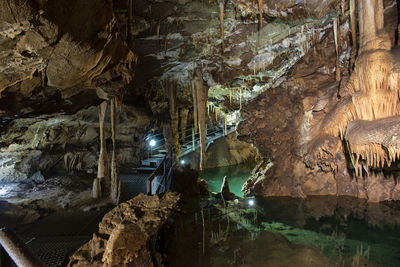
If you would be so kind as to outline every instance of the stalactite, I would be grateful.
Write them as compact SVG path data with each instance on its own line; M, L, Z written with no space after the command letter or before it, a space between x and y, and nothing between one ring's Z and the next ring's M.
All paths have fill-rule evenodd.
M224 129L225 137L227 134L227 115L228 114L224 113Z
M263 0L258 0L259 15L259 19L260 31L263 25Z
M222 53L223 53L225 49L224 42L224 0L218 0L219 4L219 9L220 25L221 37L221 41Z
M339 40L340 35L339 26L339 18L337 15L334 19L333 26L334 37L336 53L336 81L339 82L340 82L341 76L340 64L339 60L340 54L340 47Z
M242 89L240 86L240 94L239 98L240 110L242 109Z
M110 107L111 113L111 124L112 140L113 146L111 162L111 198L114 202L115 203L119 203L120 197L120 192L121 184L118 167L117 163L116 132L116 107L117 105L115 97L111 99Z
M198 131L198 101L197 96L196 87L194 83L195 83L195 79L193 79L191 83L192 87L193 106L193 111L194 129L195 133L199 132Z
M195 91L197 95L197 111L199 127L200 137L200 170L204 170L205 166L205 158L206 136L206 106L208 98L208 88L204 84L201 71L199 68L195 70L192 82Z
M190 110L182 108L180 112L180 116L181 124L180 122L181 128L181 133L182 131L181 137L182 143L184 143L186 139L187 122L188 118L189 111Z
M128 21L127 25L128 29L128 37L127 35L128 43L129 46L132 50L134 47L134 41L133 37L134 33L133 22L133 0L129 0L128 17Z
M105 128L105 118L108 104L107 101L103 101L99 106L99 120L100 142L100 152L98 166L98 172L97 176L98 178L101 182L101 189L102 193L108 193L109 191L109 169L107 151L106 143Z
M92 189L92 197L96 199L101 198L102 194L101 193L101 180L99 178L95 178L93 182Z
M229 98L230 106L232 103L232 92L230 87L229 89Z
M175 81L168 81L166 86L168 91L169 107L169 111L171 119L171 128L174 141L174 152L176 161L178 161L178 157L180 153L179 133L178 128L179 122L178 117L177 101L176 90L177 82Z
M351 72L353 69L357 54L357 31L356 12L355 0L350 0L350 16L351 24L352 44L352 48L351 55L350 66Z

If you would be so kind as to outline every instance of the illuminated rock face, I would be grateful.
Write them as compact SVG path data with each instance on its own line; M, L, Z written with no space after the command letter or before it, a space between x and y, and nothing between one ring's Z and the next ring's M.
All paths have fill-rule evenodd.
M247 121L242 122L239 128L242 140L255 143L264 157L269 158L273 164L266 161L244 187L248 194L283 195L302 197L309 195L349 195L367 199L373 202L400 198L399 187L394 176L399 168L392 164L399 159L398 126L400 118L399 93L399 59L395 56L397 48L392 49L393 41L386 30L394 28L384 24L384 8L383 1L359 1L360 47L354 70L349 76L345 75L338 87L333 78L323 74L323 68L333 64L334 50L330 55L326 53L322 54L318 48L295 67L288 81L277 90L269 91L245 107ZM251 125L265 125L259 129L251 129ZM270 114L260 114L262 109ZM333 48L333 41L327 44ZM282 97L282 91L289 96Z
M1 1L0 6L0 51L0 98L14 94L20 99L28 98L39 90L43 91L46 87L54 87L60 91L62 98L67 98L88 90L98 90L100 95L104 97L108 94L118 94L131 79L133 75L133 67L135 56L118 35L111 1L102 0L98 1L48 1Z
M360 33L361 38L360 53L357 59L354 71L340 93L345 96L343 101L337 105L346 107L339 111L333 109L334 116L330 117L323 125L323 130L332 135L336 136L340 135L348 145L349 154L357 176L362 176L363 170L369 175L369 167L378 168L386 166L390 167L391 163L399 158L397 135L397 125L399 121L400 108L399 97L400 82L399 61L391 52L391 44L389 36L384 30L383 7L383 1L359 1Z

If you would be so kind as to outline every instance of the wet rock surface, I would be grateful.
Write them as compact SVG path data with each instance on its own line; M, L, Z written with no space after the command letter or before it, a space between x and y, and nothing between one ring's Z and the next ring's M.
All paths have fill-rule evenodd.
M150 242L154 236L169 216L177 204L179 197L178 193L168 192L163 197L155 196L149 196L141 194L130 200L119 205L104 216L100 223L98 232L93 234L92 240L87 243L71 256L68 266L153 266L161 264L161 255L156 252Z

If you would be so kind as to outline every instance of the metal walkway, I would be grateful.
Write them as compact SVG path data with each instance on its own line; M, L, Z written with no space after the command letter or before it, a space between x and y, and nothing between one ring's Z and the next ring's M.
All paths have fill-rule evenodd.
M59 212L54 213L31 224L19 226L15 230L22 240L41 261L48 267L54 267L65 266L68 262L69 256L77 250L81 246L92 238L92 233L97 232L98 224L102 218L112 207L94 211L81 211ZM16 266L14 263L0 264L1 267Z
M154 175L154 172L160 165L165 157L167 152L165 146L165 142L162 134L157 134L148 137L147 140L150 143L152 139L156 145L151 150L148 158L141 161L141 166L132 170L135 173L129 174L121 174L120 177L122 183L130 198L131 198L141 193L149 193L153 194L157 193L155 189L161 187L160 191L165 191L169 186L170 181L163 181L163 178L169 170L164 168L162 175ZM192 134L187 134L185 140L181 140L181 148L179 157L183 157L188 154L191 153L200 147L200 138L199 133L195 134L193 128L186 131ZM207 140L206 151L213 142L218 139L234 132L236 127L227 125L227 129L219 128L209 129L207 132ZM154 178L151 182L150 191L147 185L149 179L152 174Z

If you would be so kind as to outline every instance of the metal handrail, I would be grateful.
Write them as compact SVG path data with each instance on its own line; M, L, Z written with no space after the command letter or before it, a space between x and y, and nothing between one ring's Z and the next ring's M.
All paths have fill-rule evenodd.
M8 255L17 266L22 267L44 267L45 265L26 245L16 234L15 232L11 230L3 227L0 231L0 244L2 248L6 251ZM0 266L5 266L1 263L0 261Z
M168 155L165 155L162 161L159 165L153 172L149 177L147 180L147 194L150 195L152 194L152 183L154 179L163 167L164 169L165 167L165 162L167 161Z
M171 182L171 178L173 173L173 169L176 163L173 159L170 152L164 156L161 162L157 168L153 171L147 180L147 195L151 195L153 191L152 184L155 178L162 170L163 174L161 179L155 191L156 194L159 194L162 186L163 186L165 192L168 190L169 186L168 184ZM223 128L218 127L214 127L210 129L207 129L212 131L208 132L207 135L217 133L221 131L224 131ZM192 133L192 141L185 142L181 145L187 145L197 140L195 136L200 134L193 134L193 129L189 129ZM164 144L153 149L153 151L156 151L165 145L165 139ZM157 134L156 137L161 134ZM229 129L231 126L229 124Z
M212 134L218 132L222 130L223 132L223 128L216 126L215 126L207 129L207 135ZM161 144L151 149L153 151L155 151L165 148L165 139L163 138L157 141L160 143L162 143ZM190 138L190 136L196 140L199 139L200 135L199 131L193 135L186 135L186 139ZM154 137L163 135L163 133L156 133L158 134L151 135L146 138L146 140L150 140L155 138ZM182 145L187 145L193 142L193 140L190 141L182 140L183 141ZM193 130L193 126L192 128L188 128L185 132L192 132ZM182 131L180 131L179 133L180 137L182 135ZM228 125L228 128L232 126L233 125Z

